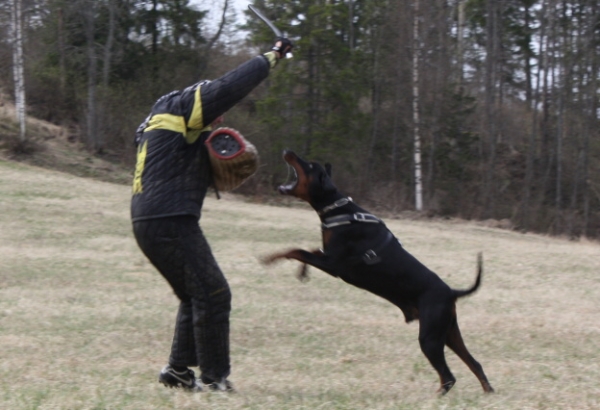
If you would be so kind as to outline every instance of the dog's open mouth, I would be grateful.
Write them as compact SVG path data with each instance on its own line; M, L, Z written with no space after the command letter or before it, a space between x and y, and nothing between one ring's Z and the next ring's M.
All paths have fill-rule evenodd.
M279 185L278 190L280 194L288 194L293 191L296 186L298 182L298 175L294 167L287 162L288 174L285 184Z
M295 165L297 157L295 153L286 149L283 153L283 158L287 165L288 173L286 180L286 182L278 187L279 194L292 195L292 193L297 186L299 181L298 171L296 169Z

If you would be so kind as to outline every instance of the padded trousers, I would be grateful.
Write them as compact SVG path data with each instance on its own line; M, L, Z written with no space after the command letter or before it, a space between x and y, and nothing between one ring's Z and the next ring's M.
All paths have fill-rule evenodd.
M133 229L136 240L143 252L171 286L180 301L176 322L169 363L175 366L199 367L203 383L209 383L222 380L230 374L229 336L229 317L231 309L231 294L229 286L215 259L198 223L198 219L192 216L174 216L133 222Z

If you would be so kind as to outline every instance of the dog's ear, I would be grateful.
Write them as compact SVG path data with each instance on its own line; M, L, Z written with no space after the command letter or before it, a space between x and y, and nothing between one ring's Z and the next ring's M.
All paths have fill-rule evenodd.
M330 177L330 173L328 172L326 173L321 173L319 176L320 185L324 191L334 191L338 189L334 186L334 185Z
M331 177L332 175L332 167L330 163L325 163L325 169L328 176Z

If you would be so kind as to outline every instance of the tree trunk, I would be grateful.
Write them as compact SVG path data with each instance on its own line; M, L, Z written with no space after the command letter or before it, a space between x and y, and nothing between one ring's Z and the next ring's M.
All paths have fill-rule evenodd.
M377 40L380 38L379 33L374 33L375 39L374 43L375 47L373 51L373 70L372 95L371 101L372 103L372 114L373 122L371 130L371 136L366 157L366 164L365 166L366 172L361 183L361 192L365 192L365 188L370 183L373 167L376 162L373 158L379 132L380 113L381 103L382 74L380 72L380 66L379 62L381 52L378 46L381 42ZM394 178L392 173L392 179Z
M597 55L590 53L592 59L591 82L589 89L589 112L586 129L584 134L583 149L583 161L582 180L583 210L582 235L587 236L588 232L590 213L590 178L589 174L590 162L590 141L593 134L597 134L598 124L596 113L598 112L598 97L597 93L598 87L598 77L600 74L598 67Z
M413 113L414 141L414 167L415 189L415 209L420 212L423 208L422 177L421 150L421 145L419 107L419 65L420 47L419 24L419 0L414 0L413 31L413 70L412 75L413 105L412 103Z
M87 61L88 66L87 71L87 125L86 129L87 133L87 141L88 147L96 151L100 149L97 138L97 126L96 122L97 116L96 96L97 86L97 59L95 47L95 0L88 0L83 2L85 19L86 23L85 32L86 37Z
M15 87L15 100L17 119L19 126L19 137L22 144L26 139L26 104L25 95L24 72L23 47L22 22L22 7L21 0L12 0L12 4L11 15L12 19L13 61L13 71Z
M531 55L530 50L527 46L524 50L524 67L526 79L526 90L525 95L528 106L531 106L532 98L532 78ZM530 8L528 4L524 2L524 8L525 6L524 14L524 24L527 37L533 30L530 26ZM544 9L544 3L541 8Z
M59 80L61 96L61 100L64 100L66 93L66 51L64 35L65 31L64 22L64 11L62 7L57 10L58 27L57 30L58 43L59 65Z
M116 24L115 0L107 0L107 5L109 13L109 21L108 34L104 49L103 73L102 78L102 83L103 87L107 88L109 83L109 79L111 68L112 53L113 47Z
M590 24L590 28L587 40L590 45L589 51L586 55L589 60L590 74L590 83L587 90L588 95L587 120L585 131L583 138L583 152L582 189L583 210L582 235L587 237L588 233L590 214L590 177L589 173L590 163L590 141L593 135L597 135L598 123L597 115L598 111L598 79L599 73L598 54L593 52L595 33L593 29L592 21L597 21L599 14L598 2L592 1Z
M538 60L538 68L536 74L536 91L533 103L531 106L532 125L529 133L528 150L526 165L526 171L524 185L524 192L521 213L521 225L523 229L528 230L530 226L530 217L531 195L533 189L535 168L534 170L534 162L537 150L536 147L536 138L539 131L538 124L539 120L538 116L541 94L540 90L541 74L542 70L547 70L545 63L547 59L545 56L548 52L546 32L546 25L547 19L546 13L547 9L546 4L543 0L541 12L541 21Z
M554 160L553 150L550 144L550 127L552 101L551 100L550 85L555 83L553 75L554 71L553 67L555 63L554 52L556 48L556 23L555 12L557 0L549 0L547 4L548 9L547 14L548 20L546 24L548 29L548 33L546 37L546 51L543 56L542 65L544 67L542 89L542 117L540 133L540 164L539 168L540 180L536 205L542 207L546 200L546 195L550 173Z
M457 51L458 85L461 89L463 85L464 71L464 36L465 18L465 14L466 0L460 0L458 3L458 11L457 34Z
M571 34L563 25L561 42L562 47L560 51L561 58L558 62L558 87L557 91L558 95L557 120L555 145L556 153L556 170L555 193L555 210L556 214L555 223L555 232L558 234L564 230L563 221L564 217L563 212L563 162L564 150L563 145L566 134L565 129L567 125L567 106L569 99L569 90L572 84L571 80L573 63L570 56L572 52ZM566 5L563 3L563 21L567 20Z
M496 128L495 107L496 85L497 39L497 17L496 0L487 0L486 47L486 57L485 90L486 94L485 99L487 129L489 145L487 168L484 187L484 205L483 214L484 218L489 218L494 216L494 202L493 197L495 194L495 172L496 150Z
M349 11L348 15L349 19L348 36L348 43L350 50L353 50L355 46L354 33L354 0L348 0L348 11Z
M226 15L229 7L229 0L225 0L224 2L222 15L220 23L217 31L213 37L209 40L205 49L205 56L207 57L209 53L214 45L219 39L223 31L225 25L227 21Z
M311 44L307 50L308 54L308 77L307 96L309 106L308 107L308 122L306 125L307 137L304 144L304 155L309 155L310 153L312 143L314 126L316 119L316 85L317 77L316 70L317 59L315 55L317 51L315 47Z

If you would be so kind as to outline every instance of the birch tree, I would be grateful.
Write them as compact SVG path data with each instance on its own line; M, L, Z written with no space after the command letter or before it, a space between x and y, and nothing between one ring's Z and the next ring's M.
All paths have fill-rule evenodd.
M15 89L15 100L17 119L20 126L20 140L23 144L26 139L26 111L24 71L23 48L22 17L22 4L21 0L12 0L11 17L11 31L13 55L13 70Z
M414 149L414 168L415 190L415 209L420 212L423 208L422 179L421 148L419 105L419 63L420 47L419 24L419 0L414 0L413 7L414 7L413 24L413 37L412 88L413 99L412 104L413 115Z

